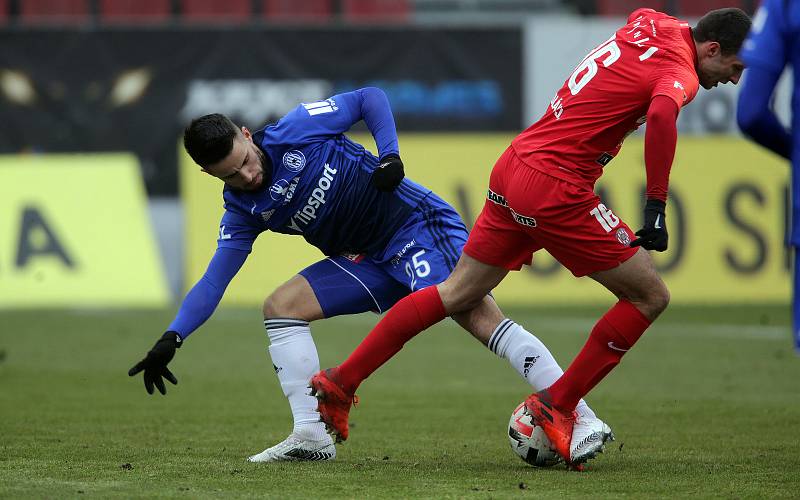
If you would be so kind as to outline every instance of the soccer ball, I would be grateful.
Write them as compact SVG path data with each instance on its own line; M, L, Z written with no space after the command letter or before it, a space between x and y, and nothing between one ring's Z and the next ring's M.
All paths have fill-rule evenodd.
M517 406L511 416L508 429L508 434L511 448L522 460L531 465L539 467L550 467L560 462L561 458L553 448L543 429L534 423L531 416L525 414L524 402Z

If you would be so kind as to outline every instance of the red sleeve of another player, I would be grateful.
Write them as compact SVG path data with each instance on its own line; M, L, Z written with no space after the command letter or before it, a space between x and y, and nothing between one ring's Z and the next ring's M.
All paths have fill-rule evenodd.
M661 95L657 95L651 100L647 115L647 124L645 136L645 161L647 178L646 187L646 199L658 199L666 202L667 196L669 176L677 141L677 128L676 124L679 108L671 98Z

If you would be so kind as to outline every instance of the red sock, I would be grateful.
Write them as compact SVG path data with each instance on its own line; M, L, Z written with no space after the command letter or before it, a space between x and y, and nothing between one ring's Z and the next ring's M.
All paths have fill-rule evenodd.
M552 402L557 408L568 411L574 409L578 402L618 364L625 352L633 346L651 323L632 303L622 300L616 304L596 323L585 345L562 376L548 389Z
M344 389L352 394L362 381L398 352L406 342L424 330L442 320L446 317L445 309L436 286L430 286L407 296L396 303L364 339L350 356L337 369L338 381Z

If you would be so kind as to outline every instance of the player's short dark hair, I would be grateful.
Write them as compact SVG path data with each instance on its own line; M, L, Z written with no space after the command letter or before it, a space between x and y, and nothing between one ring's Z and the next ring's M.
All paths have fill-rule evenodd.
M693 37L698 42L713 41L719 43L722 55L726 56L738 53L750 29L751 20L745 12L737 8L723 8L708 12L699 20L693 31Z
M218 162L230 154L233 146L233 141L240 131L237 127L226 115L216 113L202 116L193 120L185 130L183 140L186 151L195 162L203 168Z

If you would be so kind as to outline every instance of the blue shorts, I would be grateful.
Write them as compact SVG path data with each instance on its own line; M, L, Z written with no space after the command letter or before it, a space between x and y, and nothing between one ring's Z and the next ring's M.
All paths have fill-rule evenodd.
M453 270L468 236L468 232L458 213L439 197L431 192L411 214L406 223L397 231L384 251L376 254L345 255L331 256L304 269L300 273L310 284L326 317L370 311L381 313L386 311L400 299L413 291L437 284L445 280Z

